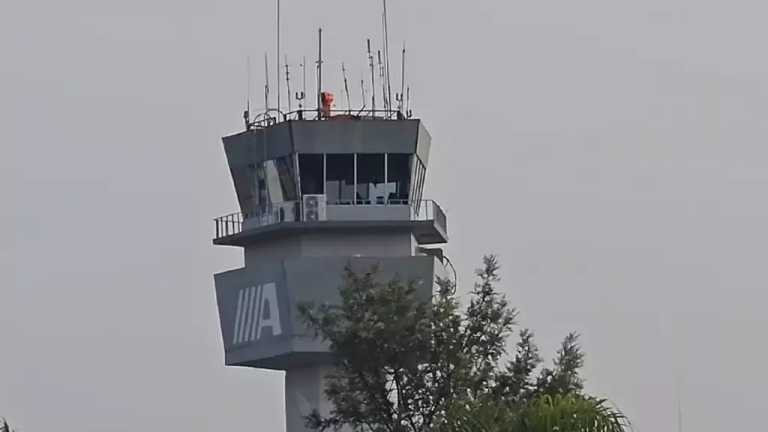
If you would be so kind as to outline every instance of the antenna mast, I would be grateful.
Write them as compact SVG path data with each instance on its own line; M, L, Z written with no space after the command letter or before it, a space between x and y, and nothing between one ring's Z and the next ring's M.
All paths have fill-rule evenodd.
M402 54L401 67L402 68L401 73L401 87L399 101L399 105L398 110L404 114L405 114L404 110L405 76L405 64L406 52L405 41L403 44Z
M302 65L303 80L302 95L302 99L304 99L306 95L306 56L303 56Z
M268 57L266 51L264 56L265 66L265 85L264 89L265 101L265 113L269 111L269 81L268 77L269 73L268 62Z
M363 75L361 72L361 81L360 79L361 87L361 95L362 99L361 100L362 106L361 111L365 108L366 104L366 95Z
M411 91L410 90L410 86L408 86L406 90L406 115L409 119L412 115L411 109L410 106L410 95Z
M247 56L247 89L246 104L246 108L243 114L245 125L246 130L250 129L250 108L251 86L251 69L250 56Z
M389 102L387 98L387 90L385 78L385 67L382 61L382 54L381 49L377 51L378 56L379 76L382 82L382 89L384 110L388 112Z
M391 90L390 67L389 45L388 40L388 23L387 4L386 0L383 0L383 17L384 43L385 69L387 83L386 87L387 101L388 110L391 110L391 105L392 95ZM389 116L389 113L386 114Z
M302 60L303 63L301 65L301 71L304 76L302 78L301 97L303 99L308 96L307 95L307 56L304 56Z
M291 96L290 77L289 72L288 58L286 53L285 55L285 63L284 61L285 69L285 76L287 88L288 109L288 113L292 111Z
M370 37L367 41L367 48L369 64L371 76L372 102L372 110L375 116L376 105L375 92L376 92L375 87L375 70L374 59L371 48L371 42Z
M318 49L317 72L317 108L318 120L321 115L322 98L321 94L322 94L322 37L322 28L318 28Z
M347 103L347 109L348 113L351 113L351 109L350 96L347 77L346 72L345 64L342 62L342 71L345 91Z
M277 24L276 28L277 30L276 41L277 45L276 58L276 82L278 86L277 97L277 110L279 111L281 108L280 100L281 98L279 86L280 78L280 25L280 0L277 0L277 4L276 8L277 12ZM290 103L290 96L289 101Z
M247 56L247 89L246 106L246 110L250 112L250 108L251 86L251 65L250 56Z
M304 56L301 65L303 77L303 86L301 92L296 92L295 96L299 104L299 119L303 119L303 102L306 96L306 56ZM290 93L289 96L290 98Z
M411 102L413 98L411 88L409 85L407 88L407 93L408 113L408 118L412 117L412 107L411 109L412 102Z
M682 400L682 395L680 378L678 374L676 385L677 389L677 426L678 432L683 432L683 423Z

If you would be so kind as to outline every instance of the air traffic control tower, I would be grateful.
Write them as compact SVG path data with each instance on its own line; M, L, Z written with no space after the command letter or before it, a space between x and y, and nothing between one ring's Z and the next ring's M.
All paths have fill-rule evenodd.
M445 275L439 245L447 242L446 215L435 202L421 198L430 152L430 135L421 120L408 118L396 112L365 112L336 114L332 112L308 111L263 118L259 122L246 123L246 131L222 138L239 205L239 212L215 219L215 245L242 247L244 251L244 267L214 275L226 365L285 371L286 432L305 432L304 417L314 409L327 414L332 407L323 394L323 377L334 365L327 348L301 320L296 306L304 302L336 303L345 265L363 271L377 263L382 279L395 277L416 282L422 294L431 295L436 277Z

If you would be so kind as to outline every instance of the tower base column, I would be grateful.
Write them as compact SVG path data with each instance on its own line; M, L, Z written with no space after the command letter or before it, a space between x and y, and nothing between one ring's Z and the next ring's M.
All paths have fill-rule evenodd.
M306 432L312 430L305 426L305 417L316 410L323 416L327 416L331 411L334 405L326 398L325 393L324 377L334 369L331 365L321 365L287 370L285 374L286 431L287 432Z

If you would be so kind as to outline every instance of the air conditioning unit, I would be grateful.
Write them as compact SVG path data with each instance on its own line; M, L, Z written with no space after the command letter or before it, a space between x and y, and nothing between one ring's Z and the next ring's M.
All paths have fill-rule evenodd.
M327 220L326 211L327 200L325 195L303 195L303 220L307 222L319 221L323 221Z

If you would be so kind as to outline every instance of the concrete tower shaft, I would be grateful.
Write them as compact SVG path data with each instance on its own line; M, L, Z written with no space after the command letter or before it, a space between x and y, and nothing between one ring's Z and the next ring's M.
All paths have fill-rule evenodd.
M362 272L378 265L382 281L396 277L417 282L419 296L425 300L431 297L436 276L445 276L445 269L437 254L425 250L425 246L447 243L446 216L437 204L422 197L430 148L430 137L421 120L354 118L346 117L315 120L291 120L225 137L223 141L240 208L239 212L217 218L214 244L243 247L245 267L214 275L226 364L286 371L286 419L288 432L305 431L303 417L315 409L327 414L330 406L323 393L323 376L334 367L327 346L305 327L298 314L297 306L305 302L333 303L338 301L338 291L346 265Z

